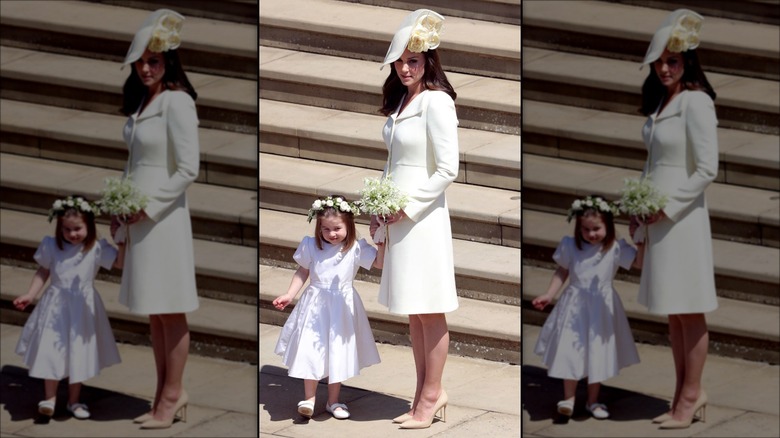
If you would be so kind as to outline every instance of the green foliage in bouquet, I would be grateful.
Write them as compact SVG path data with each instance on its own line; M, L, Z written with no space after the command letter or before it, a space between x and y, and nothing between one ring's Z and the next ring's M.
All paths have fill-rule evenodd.
M148 200L129 179L107 178L105 181L105 186L101 193L101 199L96 203L102 212L114 215L125 217L137 213L147 207Z
M661 210L666 206L667 197L659 192L647 179L626 179L624 188L620 191L622 196L619 202L619 208L621 212L634 216L638 216L644 218Z
M394 214L405 207L408 201L407 197L395 184L389 176L384 178L366 178L364 181L364 188L359 192L361 196L359 203L362 211L373 215L386 216Z

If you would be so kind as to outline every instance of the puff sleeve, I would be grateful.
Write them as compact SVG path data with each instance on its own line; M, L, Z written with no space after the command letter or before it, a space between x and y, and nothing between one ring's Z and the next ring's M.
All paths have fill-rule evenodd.
M38 264L45 269L50 269L51 266L54 260L54 256L56 249L57 251L55 238L51 236L46 236L42 241L36 251L33 257Z
M100 239L96 244L96 261L99 266L109 270L111 269L116 258L118 254L118 250L111 245L104 239Z
M377 253L377 249L372 246L365 239L361 239L356 242L357 246L356 255L357 260L357 264L365 269L370 270L376 257Z
M565 236L561 241L555 251L553 255L553 260L560 266L568 270L572 260L572 254L574 250L574 241L573 237L569 236Z
M625 239L621 239L616 242L617 246L617 264L624 269L629 270L636 256L637 252L636 248L635 248L626 242Z
M293 258L299 265L305 269L309 269L312 261L312 252L314 249L314 238L310 236L306 236L301 242L295 252Z
M409 218L416 222L431 205L457 177L459 165L459 159L458 136L457 132L458 122L454 102L450 96L442 91L429 91L428 101L426 113L427 139L434 158L436 169L432 176L420 187L408 194L409 201L404 211Z
M175 170L169 180L150 194L148 204L145 211L151 220L158 221L166 211L198 176L199 166L198 118L194 101L188 93L181 91L168 92L166 108L167 131L169 151L175 161Z
M681 218L686 210L704 191L711 182L717 177L718 161L717 120L713 101L705 92L693 91L688 93L688 100L685 112L685 132L689 149L694 162L695 170L685 183L672 192L668 194L668 200L664 212L671 220L675 222Z

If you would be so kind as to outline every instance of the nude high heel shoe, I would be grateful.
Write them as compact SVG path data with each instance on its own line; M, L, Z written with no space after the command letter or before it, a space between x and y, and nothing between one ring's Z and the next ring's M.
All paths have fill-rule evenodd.
M698 411L701 410L700 421L705 422L707 398L706 393L702 390L699 397L694 405L693 414L690 418L683 420L678 420L670 419L664 422L660 425L660 429L681 429L690 427L691 424Z
M400 429L421 429L430 427L437 412L441 410L442 414L441 417L442 421L446 422L446 407L448 403L448 397L445 391L442 390L441 394L435 404L431 417L426 420L418 421L413 419L413 418L406 421L400 425Z
M406 413L397 417L392 420L393 423L403 423L413 418L413 415Z
M673 418L673 416L668 412L658 416L653 419L652 418L652 423L662 423L669 420Z
M181 421L186 422L186 412L188 401L188 394L183 389L181 394L174 406L174 415L168 420L158 420L153 417L141 424L140 429L162 429L171 427L177 413L181 410Z
M143 423L154 418L152 413L151 411L149 412L141 415L133 419L133 423Z

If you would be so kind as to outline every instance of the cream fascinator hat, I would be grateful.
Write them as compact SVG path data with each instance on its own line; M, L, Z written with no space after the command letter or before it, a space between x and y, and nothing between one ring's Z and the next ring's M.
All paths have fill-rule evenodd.
M177 12L167 9L160 9L151 13L146 19L136 33L123 63L123 67L140 59L147 47L152 52L159 53L177 49L181 43L180 33L182 29L184 17Z
M642 64L643 66L653 62L659 58L666 48L671 52L678 53L696 49L700 44L699 34L702 25L703 17L695 12L687 9L679 9L670 13L655 33L653 37Z
M419 9L406 16L396 32L393 38L380 70L386 65L399 59L406 48L415 53L421 53L438 47L440 43L440 34L444 17L434 11L427 9Z

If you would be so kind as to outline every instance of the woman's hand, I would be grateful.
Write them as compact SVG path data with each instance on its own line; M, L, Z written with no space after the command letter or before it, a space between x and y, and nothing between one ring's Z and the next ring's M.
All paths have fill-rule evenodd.
M644 223L648 224L652 224L661 220L667 217L664 212L663 210L659 210L658 212L650 215L645 218Z
M407 217L404 211L403 210L399 210L398 212L392 215L386 216L385 215L384 220L385 224L390 225L395 223L398 222L406 217Z

